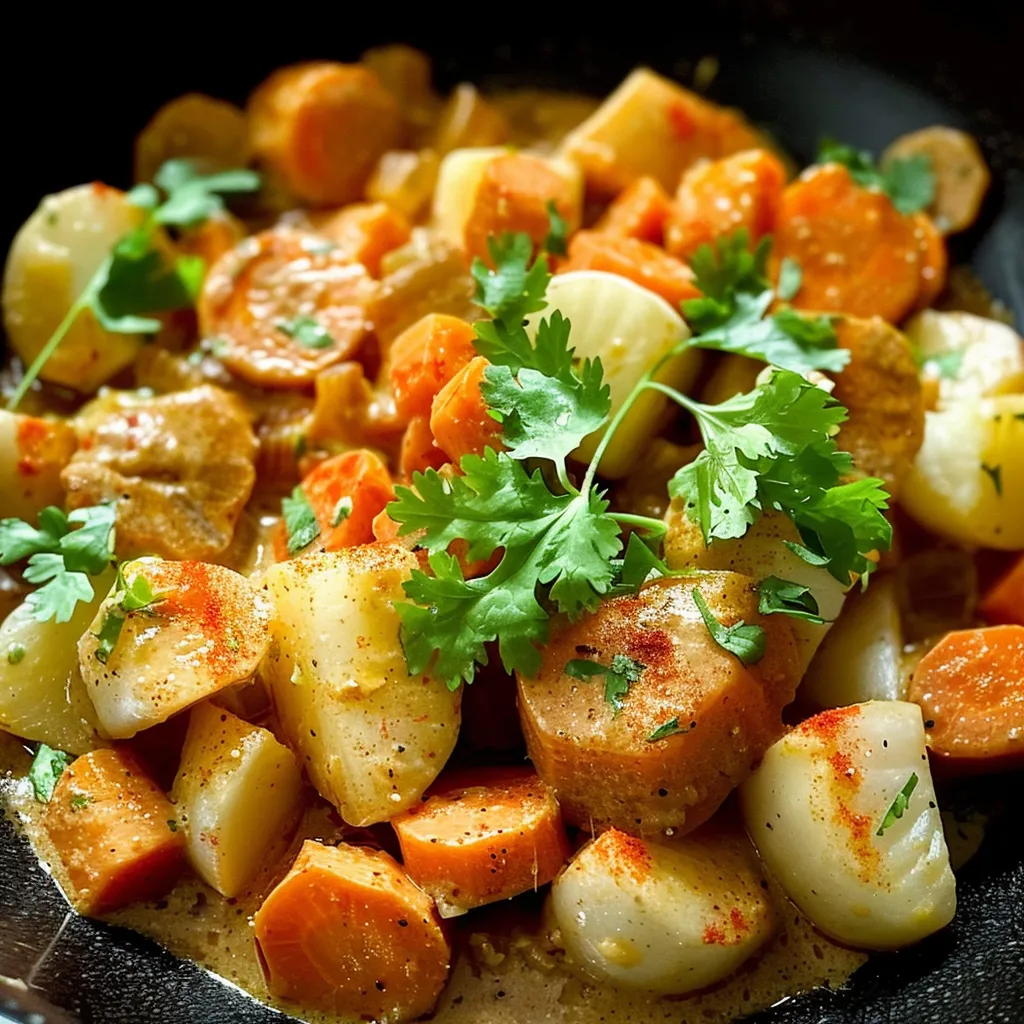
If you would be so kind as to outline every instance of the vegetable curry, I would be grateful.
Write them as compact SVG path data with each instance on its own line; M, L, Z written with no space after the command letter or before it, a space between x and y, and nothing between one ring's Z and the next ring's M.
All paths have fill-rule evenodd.
M641 67L603 101L536 90L435 92L426 55L398 44L370 51L356 64L312 62L276 70L241 108L195 93L167 103L137 138L134 188L87 183L45 198L11 244L2 289L9 357L0 422L0 719L4 801L79 912L132 926L291 1014L314 1020L595 1020L611 1006L623 1019L729 1021L811 987L841 984L870 951L906 947L947 926L956 911L956 884L935 779L1020 765L1024 733L1024 518L1024 344L993 300L983 317L949 275L946 238L976 219L990 179L977 143L947 126L924 126L875 156L831 139L804 171L741 114Z

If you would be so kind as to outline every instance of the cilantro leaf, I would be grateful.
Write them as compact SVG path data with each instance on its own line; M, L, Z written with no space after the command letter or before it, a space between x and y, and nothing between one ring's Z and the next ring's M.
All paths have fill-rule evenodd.
M896 796L884 816L875 836L882 836L886 830L893 826L898 819L902 818L909 805L910 798L915 790L919 780L916 773L911 773L906 784Z
M0 565L9 565L37 553L53 552L59 549L60 539L69 531L68 518L62 510L54 506L48 506L37 515L39 527L35 528L22 520L13 518L0 519Z
M477 287L472 300L484 309L505 328L519 327L526 316L545 307L545 292L551 275L546 258L542 255L530 265L533 249L530 237L524 233L506 233L500 239L488 238L488 245L494 270L478 257L472 262L471 273Z
M829 558L816 552L812 551L806 547L795 542L784 540L782 543L804 561L811 565L818 566L825 566L829 564Z
M566 221L560 214L554 200L548 200L546 207L549 223L549 230L542 244L542 248L551 255L565 256L567 252L567 242L568 226Z
M252 192L259 189L261 182L260 174L247 169L236 169L206 174L199 172L194 162L187 159L172 159L163 164L154 177L154 183L167 193L167 199L154 210L155 221L162 225L178 227L193 227L224 209L223 195Z
M605 680L604 699L612 708L615 715L621 711L630 686L639 679L646 666L622 654L615 654L612 659L610 668L588 659L573 659L566 663L564 672L571 677L586 681L602 675Z
M112 608L104 617L97 632L93 634L98 643L94 653L95 658L102 664L106 664L118 641L126 618Z
M126 614L137 611L145 611L163 599L163 594L154 592L149 581L141 572L137 572L129 583L126 579L119 566L115 590L99 629L94 635L98 642L95 656L101 663L106 664L118 641L126 618Z
M34 584L43 584L28 595L25 600L37 620L42 621L53 619L60 624L69 621L79 601L90 602L95 595L93 586L87 574L79 571L67 571L63 555L55 553L37 553L30 557L24 573L25 580Z
M991 480L998 497L1002 497L1003 492L1002 479L1002 465L992 465L982 462L979 467Z
M748 665L757 663L764 657L766 638L764 629L757 625L747 625L742 620L727 628L714 616L699 590L695 586L691 591L695 603L713 640L725 650L737 656L742 663Z
M320 349L329 347L334 344L334 340L330 333L312 317L307 315L300 315L290 319L280 319L274 322L277 329L303 346L312 349Z
M763 615L780 613L818 624L824 624L824 620L820 615L817 601L809 587L773 576L767 576L758 585L759 599L758 612Z
M802 286L802 268L799 262L791 257L787 256L782 259L780 265L777 292L779 298L788 302L794 298Z
M619 568L619 584L629 592L636 593L653 573L657 577L668 575L672 572L654 550L636 533L631 533L628 540L624 557Z
M320 527L315 513L301 485L297 485L289 496L282 498L281 505L287 536L287 550L292 556L307 547L320 535Z
M784 309L766 317L775 297L766 276L766 261L772 242L765 236L753 253L749 251L747 230L741 229L731 236L719 238L715 250L708 245L700 247L692 260L696 284L704 293L703 297L684 301L681 308L693 332L687 346L739 354L801 373L814 369L839 373L849 361L850 353L840 347L828 316L808 317L791 309ZM792 286L793 270L787 267L788 287Z
M904 214L911 214L927 208L935 199L935 176L930 159L922 153L905 159L895 159L888 162L884 168L878 168L870 151L858 149L826 138L820 146L816 162L820 164L837 163L846 167L855 181L863 187L879 189L889 196L897 210Z
M660 725L647 737L646 742L657 742L674 735L689 733L692 726L680 726L678 717L673 717Z
M342 496L337 502L333 510L331 518L331 527L337 527L351 515L354 506L351 496Z
M82 524L79 528L60 537L59 546L68 570L97 575L110 565L113 558L116 510L113 502L96 506L76 509L67 516L68 524Z
M29 769L28 778L32 786L36 800L42 803L48 803L52 797L58 780L72 759L68 753L50 747L44 743L40 744Z

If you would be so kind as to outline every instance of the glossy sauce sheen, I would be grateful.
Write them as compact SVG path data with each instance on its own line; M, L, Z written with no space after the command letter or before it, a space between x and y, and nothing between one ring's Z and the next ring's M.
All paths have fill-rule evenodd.
M724 985L694 996L657 998L585 981L566 966L565 955L547 933L541 914L507 904L476 911L456 921L452 973L432 1020L446 1024L521 1024L526 1021L573 1022L592 1015L636 1024L665 1020L686 1024L725 1024L801 992L820 986L839 987L867 956L838 945L819 934L801 914L773 888L769 891L779 911L780 930L759 954ZM254 950L252 919L266 892L285 871L305 837L337 842L345 831L322 802L308 811L293 842L245 894L228 901L188 873L163 901L134 904L104 918L142 933L178 955L191 959L265 1003L319 1024L350 1024L347 1019L303 1010L270 997ZM36 802L25 776L30 759L16 739L0 734L0 804L30 840L58 883L64 885L63 870L40 823L42 805Z

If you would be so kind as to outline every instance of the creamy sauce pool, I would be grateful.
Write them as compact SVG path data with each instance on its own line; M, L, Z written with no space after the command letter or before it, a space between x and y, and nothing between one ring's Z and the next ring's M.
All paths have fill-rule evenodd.
M455 952L451 978L432 1019L443 1024L517 1024L540 1021L579 1024L609 1019L633 1024L669 1020L683 1024L725 1024L803 991L822 986L839 987L867 956L837 945L818 933L803 916L774 889L780 929L764 950L725 984L699 994L681 997L653 997L583 980L565 963L565 956L548 934L539 911L520 911L514 902L478 911L453 922ZM106 916L105 920L137 930L181 957L189 958L268 1005L317 1024L341 1024L344 1018L312 1012L274 999L268 994L254 948L252 919L267 890L283 875L305 837L337 842L345 833L351 842L359 833L337 825L327 806L320 802L306 814L294 840L281 850L277 865L255 881L250 892L229 901L188 873L163 900L136 904ZM40 808L25 777L31 759L16 739L0 733L0 804L31 842L62 888L68 889L61 866L40 823Z

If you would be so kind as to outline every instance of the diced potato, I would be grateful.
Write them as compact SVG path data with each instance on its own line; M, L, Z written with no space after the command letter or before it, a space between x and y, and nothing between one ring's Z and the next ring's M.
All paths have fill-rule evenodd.
M674 82L642 67L632 72L587 120L567 136L560 151L584 169L588 190L606 196L615 194L645 174L656 178L667 190L674 191L682 171L699 159L725 156L732 152L759 146L762 140L735 114L717 107Z
M63 421L36 418L0 410L0 493L3 497L3 515L32 521L46 505L64 505L64 490L60 477L61 471L76 450L77 439L74 429Z
M746 837L699 833L671 843L643 841L611 828L585 846L553 884L550 900L553 916L571 960L587 974L626 987L666 993L684 993L709 986L729 976L765 943L774 929L775 917Z
M1024 494L1024 395L1000 395L981 399L961 399L940 410L926 413L925 440L903 485L901 502L906 511L925 528L968 546L984 546L1007 550L1024 549L1024 518L1020 515Z
M918 705L897 701L878 701L825 711L793 730L767 752L761 765L740 791L745 824L762 858L788 895L818 928L844 944L875 949L891 949L916 942L947 924L955 912L956 894L926 752L924 727ZM902 818L888 812L900 792L909 798Z
M684 579L666 578L645 585L637 595L605 600L594 613L563 629L544 647L542 666L535 678L518 677L520 716L529 754L541 778L555 791L566 822L594 831L609 826L647 836L668 828L690 832L709 818L783 730L780 712L793 699L801 667L788 616L759 616L753 579L724 571ZM714 642L693 598L698 587L711 613L726 626L741 621L762 626L766 635L765 656L749 666ZM619 655L640 665L618 712L605 698L605 679L580 680L565 673L568 662L582 657L607 667Z
M548 307L530 317L527 331L533 338L541 320L559 309L572 323L570 342L578 358L602 359L605 382L611 387L612 418L642 376L690 334L681 316L662 298L623 277L599 271L582 270L555 275L547 288ZM617 480L632 471L666 413L670 399L656 391L641 393L601 459L601 476ZM654 379L685 392L692 386L701 368L701 353L693 348L665 362ZM594 455L603 431L588 436L572 456L587 464Z
M468 83L461 83L451 92L433 132L432 147L443 156L457 149L497 146L508 141L511 131L509 123L505 116L480 94L476 87Z
M334 804L348 824L361 826L389 819L414 804L438 774L453 750L460 722L460 695L428 676L409 676L399 634L399 617L393 605L406 599L401 585L419 564L415 554L396 542L306 556L270 567L265 580L277 608L272 623L273 646L264 667L286 739L302 757L308 774L322 795Z
M259 871L272 847L286 837L301 809L302 776L293 754L267 730L250 724L212 704L202 703L193 708L172 795L188 839L187 851L193 867L201 878L225 897L237 896Z
M855 590L848 598L840 616L817 651L801 684L800 694L819 707L832 708L872 700L899 700L903 691L902 668L903 637L895 577L884 576L880 578L872 577L868 589L862 592Z
M250 153L247 124L244 112L233 104L199 93L190 93L174 99L163 105L142 130L135 142L135 181L150 182L164 162L174 158L188 158L198 161L204 170L213 171L244 167L248 162Z
M121 574L129 588L144 578L155 598L151 606L124 612L116 585L100 605L92 624L77 643L81 671L101 726L115 739L129 738L218 691L251 677L270 644L267 626L270 610L252 583L228 568L207 563L143 558L121 565ZM100 636L110 636L110 616L123 620L110 652L102 651Z
M97 182L70 188L46 198L16 234L5 265L2 299L5 329L13 349L25 364L33 362L118 240L142 221L145 212L128 202L124 192ZM42 379L88 394L132 363L142 341L141 336L106 332L90 310L83 310L77 317L55 353L48 359L40 374Z
M91 622L113 579L113 570L92 579L96 595L91 602L79 602L68 622L38 621L25 603L15 609L0 626L0 729L29 740L43 742L54 748L77 754L88 752L101 743L96 716L80 671L76 642Z
M583 189L580 172L573 162L557 157L547 157L514 152L502 147L455 149L441 161L433 204L433 223L443 238L471 255L487 257L486 237L508 231L527 231L538 244L548 231L547 201L555 201L570 233L581 225Z
M384 202L411 220L416 220L427 205L433 193L439 170L439 158L433 150L423 149L418 151L406 150L393 150L382 155L366 186L366 197L373 201Z
M1024 339L1008 325L999 321L963 312L944 312L925 310L913 318L905 327L907 336L916 347L924 365L923 372L926 377L938 377L940 404L959 398L983 397L1024 391Z
M847 589L823 567L810 565L784 545L783 541L800 542L800 536L791 520L781 513L770 513L762 516L741 538L715 541L706 547L699 525L691 521L685 512L683 499L674 498L666 515L665 559L670 568L726 570L741 573L759 580L771 575L809 587L818 604L819 612L825 623L821 625L793 617L790 622L797 640L803 671L807 668L818 647L842 609Z

